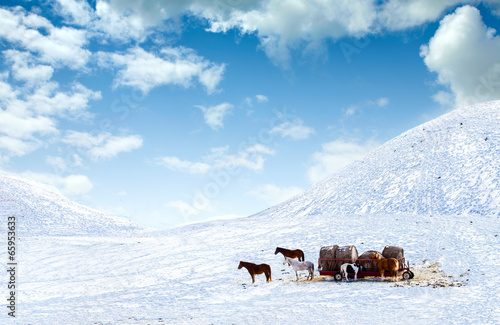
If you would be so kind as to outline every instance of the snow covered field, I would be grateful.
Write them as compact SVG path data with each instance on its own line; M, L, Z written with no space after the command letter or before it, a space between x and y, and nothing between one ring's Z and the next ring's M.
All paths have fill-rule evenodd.
M291 324L299 323L326 324L346 323L381 324L386 322L428 324L500 324L500 102L493 102L449 114L411 130L389 142L368 156L290 200L248 218L207 222L156 232L144 230L124 220L111 217L73 203L57 194L34 183L7 176L0 176L0 207L2 243L0 262L5 266L8 258L5 241L8 215L17 215L17 318L11 319L5 306L0 313L0 324ZM346 283L318 277L315 281L295 281L295 275L274 252L276 246L304 249L306 259L316 263L321 245L355 245L360 253L372 249L381 251L386 244L402 246L416 276L409 283L368 280ZM254 285L246 269L236 269L240 260L271 264L273 281L266 284L264 275L258 275ZM4 275L0 292L6 300L8 275Z
M126 238L105 237L39 237L22 239L19 243L19 299L17 324L224 324L239 323L286 324L290 322L328 323L355 322L362 324L383 322L387 315L409 323L434 324L438 322L467 324L496 323L500 320L499 306L500 296L498 227L479 217L373 216L367 221L352 217L336 218L335 223L325 224L323 217L276 220L271 226L265 218L259 217L189 226L148 237ZM276 245L304 248L306 259L316 262L321 244L356 244L360 251L371 249L381 250L385 244L402 245L410 262L417 265L414 269L417 278L424 262L439 262L444 272L466 285L459 287L407 286L395 288L392 282L366 281L336 283L331 280L295 282L295 276L282 263L282 257L273 255ZM255 286L245 269L237 270L239 260L270 263L273 271L273 283L266 283L263 275L257 276ZM5 309L1 319L7 320Z

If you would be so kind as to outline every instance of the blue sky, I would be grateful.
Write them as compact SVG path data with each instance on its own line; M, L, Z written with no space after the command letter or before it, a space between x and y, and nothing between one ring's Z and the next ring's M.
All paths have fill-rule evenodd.
M433 1L429 0L345 1L255 1L233 0L205 1L102 1L56 0L52 1L3 1L0 10L0 172L27 177L55 187L73 200L115 215L125 216L140 224L165 228L212 218L227 218L254 214L295 195L406 130L458 107L500 98L500 38L497 32L500 19L499 1Z

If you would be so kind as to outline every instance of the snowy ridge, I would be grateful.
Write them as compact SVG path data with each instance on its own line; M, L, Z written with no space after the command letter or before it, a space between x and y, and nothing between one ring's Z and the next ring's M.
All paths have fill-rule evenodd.
M500 101L494 101L454 111L410 130L388 142L361 160L355 162L292 199L263 212L270 215L283 215L283 211L292 216L296 214L354 215L377 214L416 214L461 215L474 214L486 216L500 216Z
M68 199L54 189L30 180L13 176L0 175L0 206L3 214L12 214L16 216L21 226L19 230L23 236L51 235L58 236L95 236L124 235L140 230L140 227L126 219L107 215L103 213L76 203Z

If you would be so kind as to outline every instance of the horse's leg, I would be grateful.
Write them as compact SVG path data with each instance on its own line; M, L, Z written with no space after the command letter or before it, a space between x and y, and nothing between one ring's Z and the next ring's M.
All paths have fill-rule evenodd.
M255 274L253 273L251 273L252 281L253 284L255 281Z
M296 279L298 282L299 278L298 276L298 272L296 269L295 273L296 271Z

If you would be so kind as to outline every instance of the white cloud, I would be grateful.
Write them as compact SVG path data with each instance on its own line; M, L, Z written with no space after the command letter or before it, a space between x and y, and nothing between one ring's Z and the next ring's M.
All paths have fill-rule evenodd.
M117 156L119 153L132 151L141 147L143 142L142 137L137 135L132 135L130 136L112 136L107 139L102 145L92 148L89 152L91 158L95 160L104 159L108 159Z
M163 85L178 85L186 88L190 87L196 77L209 94L215 92L222 78L225 68L225 64L215 64L196 54L193 50L182 47L172 48L163 48L157 55L150 53L139 47L129 49L127 54L122 54L103 52L97 54L100 67L114 67L119 69L116 77L114 81L115 86L128 86L140 89L144 93L149 92L152 88Z
M351 105L344 109L343 110L345 117L349 117L354 115L365 107L382 107L380 108L387 106L389 103L389 99L385 97L382 97L375 100L367 100L361 103Z
M54 168L54 170L59 171L63 171L67 169L67 165L65 159L64 159L61 157L52 156L48 156L47 158L46 156L46 163Z
M46 65L40 65L35 63L36 59L31 53L27 52L23 52L15 50L7 50L2 52L6 59L12 63L12 74L15 79L20 81L24 81L31 85L36 83L50 80L55 70L50 66Z
M350 142L343 140L336 140L322 145L322 151L313 153L312 157L313 165L308 170L307 174L311 184L319 181L344 167L350 163L360 159L380 145L380 144L374 141L368 141L363 144L355 142Z
M94 15L93 11L89 4L84 0L57 0L55 1L58 6L56 10L64 17L67 23L71 24L75 24L81 26L85 26L89 24L92 20Z
M143 141L142 137L138 135L120 136L115 136L107 132L104 132L94 136L88 133L73 131L69 131L67 135L62 140L64 143L78 147L80 147L88 150L88 154L91 159L95 161L112 158L123 152L128 152L140 148L142 145Z
M185 172L191 174L206 174L210 170L211 166L205 163L199 162L193 162L182 160L176 157L170 156L166 156L155 159L157 165L162 165L172 170Z
M257 198L265 202L270 205L275 205L303 192L301 188L293 186L285 187L279 187L273 184L265 184L267 185L260 186L254 190L246 193Z
M3 151L7 152L8 156L23 156L39 147L39 143L35 141L25 141L15 138L7 136L0 136L0 151ZM1 120L1 113L0 118Z
M406 0L389 0L381 5L381 11L379 12L378 23L389 30L401 30L421 25L428 22L437 20L446 9L464 2L460 0L414 0L410 1ZM481 1L471 1L478 3Z
M255 95L257 102L262 103L268 102L268 100L269 100L267 96L263 95L257 95L256 96Z
M21 176L52 186L56 188L61 192L66 195L83 195L89 193L93 187L92 183L87 176L83 175L71 175L64 177L52 174L40 173L26 172L21 174Z
M481 102L500 98L500 90L498 86L500 78L500 39L495 30L486 26L483 22L480 13L476 8L469 6L464 6L459 8L453 13L443 18L437 31L428 44L421 47L421 54L427 67L438 75L438 82L448 88L454 97L454 106L459 107ZM441 103L445 103L451 101L444 91L434 95L435 100Z
M375 105L379 107L384 107L388 105L389 103L389 99L385 97L383 97L378 99L373 102L373 105Z
M203 113L206 124L210 126L212 129L217 130L223 127L223 120L226 115L230 113L233 107L230 103L225 102L215 106L210 107L198 106L195 107L200 108Z
M36 114L66 116L71 118L80 117L89 117L87 110L90 100L97 100L101 99L101 93L98 91L95 92L78 83L72 85L70 90L65 92L58 91L59 85L53 81L48 83L45 83L33 91L33 93L26 97L30 107Z
M376 17L374 1L346 0L324 1L292 0L284 1L280 0L258 1L250 6L245 3L237 4L235 8L228 13L221 12L215 8L205 9L203 13L211 23L211 31L217 32L226 31L231 28L237 28L244 33L255 34L259 37L261 45L266 54L277 65L287 68L290 62L290 50L298 47L303 44L306 50L322 47L324 40L331 38L335 39L348 35L360 35L368 32Z
M274 127L270 132L272 134L278 134L282 137L289 137L295 140L307 139L310 135L314 133L314 129L310 127L304 125L303 120L297 118L292 121L286 121L281 124Z
M263 169L265 160L264 156L269 155L274 155L274 151L262 144L256 144L256 145L245 148L235 154L228 154L229 147L212 148L210 154L204 157L202 162L193 162L179 159L178 157L172 156L166 156L157 158L154 160L156 164L164 166L172 170L184 172L192 174L206 174L212 171L227 169L233 172L241 168L255 171L259 171Z
M90 116L87 110L90 100L100 99L100 93L92 91L79 84L73 85L69 91L61 91L58 84L54 82L46 82L46 77L28 77L30 68L16 59L12 59L13 63L13 75L20 74L27 77L19 77L31 85L24 87L14 87L8 83L8 73L0 74L0 136L2 140L0 150L5 151L7 156L22 156L36 149L44 144L44 140L49 139L59 134L57 117L66 117L72 119ZM26 56L24 52L8 51L7 56L13 56L17 53L21 59Z
M90 58L90 51L83 48L87 45L86 31L63 26L59 28L52 25L49 20L32 13L27 13L20 7L15 7L10 11L0 7L0 38L19 46L31 52L39 54L37 60L43 63L48 63L54 66L66 66L73 69L78 69L84 67Z
M58 132L55 126L55 122L51 119L47 117L38 115L34 116L31 112L21 108L18 110L12 109L4 110L0 108L0 134L2 133L10 137L21 139L31 139L36 134L42 135L57 134ZM17 102L13 104L23 104Z
M190 15L208 22L209 26L208 30L214 32L225 32L230 29L235 29L245 34L256 35L260 41L260 47L277 66L288 68L292 57L291 52L297 50L306 54L324 52L327 40L337 40L343 37L360 37L380 32L402 30L437 20L446 10L464 2L459 0L389 0L385 1L365 0L269 0L243 1L210 1L200 0L178 1L120 0L97 1L94 10L82 0L57 0L58 4L57 9L67 22L88 27L93 36L98 35L106 40L116 40L127 42L143 43L149 37L159 37L156 31L168 31L174 34L182 32L182 15ZM202 83L217 85L221 67L214 66L199 76ZM498 4L497 0L488 1L470 1L474 3L486 2L492 5L494 14Z

